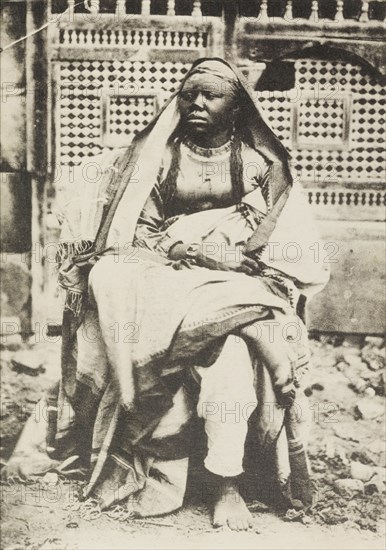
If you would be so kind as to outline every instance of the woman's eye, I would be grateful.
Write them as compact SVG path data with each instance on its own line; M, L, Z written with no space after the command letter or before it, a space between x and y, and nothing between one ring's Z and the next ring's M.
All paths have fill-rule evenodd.
M183 100L187 101L191 101L193 98L194 97L192 92L181 92L181 94L180 95Z
M215 99L216 98L220 97L219 95L212 92L206 92L205 94L205 98L211 100Z

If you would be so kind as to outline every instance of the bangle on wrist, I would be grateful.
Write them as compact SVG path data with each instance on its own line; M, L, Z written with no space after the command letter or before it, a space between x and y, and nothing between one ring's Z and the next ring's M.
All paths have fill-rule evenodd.
M200 250L200 246L202 246L198 243L191 243L187 246L186 253L186 259L191 263L195 265L197 265L197 258Z

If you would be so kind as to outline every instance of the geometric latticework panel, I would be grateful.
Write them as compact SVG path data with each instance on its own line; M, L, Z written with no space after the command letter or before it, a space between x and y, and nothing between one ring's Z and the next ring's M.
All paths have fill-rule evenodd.
M103 145L110 147L115 147L124 146L133 139L139 128L145 127L152 119L157 112L158 108L157 96L154 91L141 95L116 94L114 91L112 94L106 94L102 97L103 113L103 130L102 139Z
M379 182L385 179L385 134L386 92L377 80L368 74L363 67L350 63L309 59L295 61L296 81L294 89L282 92L255 92L257 103L273 130L291 152L294 172L302 181L319 183L359 182ZM58 61L60 78L58 83L60 93L56 103L57 114L57 160L64 164L79 164L83 157L98 154L104 144L110 146L127 142L150 121L154 110L151 98L144 100L140 93L154 90L161 105L178 86L190 65L178 62L122 61ZM102 103L101 98L107 87L110 91L110 111L108 115L112 140L104 139ZM130 94L139 95L137 105L127 98ZM295 136L294 127L298 130Z
M255 92L257 103L269 124L291 153L294 171L302 181L319 183L359 182L382 182L385 178L385 139L386 91L377 80L368 73L362 66L347 62L309 59L302 59L295 62L296 79L294 89L282 92ZM302 110L301 141L294 139L291 130L294 124L293 115ZM351 98L349 113L350 138L345 148L340 145L348 130L347 124L345 130L345 98Z
M304 149L312 149L319 148L343 150L349 148L350 112L350 96L335 96L330 99L326 99L315 97L311 93L308 98L305 92L299 101L293 103L292 122L292 142L294 147Z
M148 105L149 99L144 100L142 92L153 90L157 93L160 105L178 88L180 82L190 66L181 62L112 61L59 61L60 81L56 84L60 91L56 106L57 112L57 138L56 149L57 161L62 164L78 165L84 157L95 155L101 152L103 143L102 120L102 97L106 89L110 89L110 111L112 127L116 137L122 124L118 120L121 115L130 126L123 132L128 141L150 121L155 108ZM123 96L131 95L139 95L137 105Z

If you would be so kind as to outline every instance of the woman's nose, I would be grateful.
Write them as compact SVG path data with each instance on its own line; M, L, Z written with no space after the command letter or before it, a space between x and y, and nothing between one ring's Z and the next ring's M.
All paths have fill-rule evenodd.
M198 93L195 98L193 102L194 105L200 108L203 108L205 104L205 100L204 96L200 93Z

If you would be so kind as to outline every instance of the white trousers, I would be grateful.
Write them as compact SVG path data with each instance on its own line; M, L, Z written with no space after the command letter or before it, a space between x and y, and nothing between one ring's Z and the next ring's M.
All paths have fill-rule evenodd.
M205 429L208 440L208 452L204 463L206 468L213 473L225 477L231 477L236 476L243 472L243 466L244 446L248 428L248 420L257 404L252 365L248 349L244 341L235 336L229 335L220 355L216 362L209 368L196 367L195 371L200 379L201 388L197 408L197 415L205 420ZM153 438L160 438L175 433L176 427L187 421L192 412L184 391L182 387L174 397L174 406L162 419L153 434Z
M248 419L256 407L257 401L254 386L254 379L251 359L245 342L238 337L231 335L227 339L221 354L216 362L210 368L197 367L196 370L201 378L201 388L197 410L198 416L205 420L205 429L208 440L208 452L204 463L206 468L213 473L225 477L231 477L236 476L243 472L243 466L244 446L248 428Z

